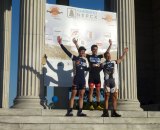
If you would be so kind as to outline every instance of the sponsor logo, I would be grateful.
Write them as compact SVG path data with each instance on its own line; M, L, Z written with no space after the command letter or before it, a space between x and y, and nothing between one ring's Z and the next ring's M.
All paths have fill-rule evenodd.
M113 20L113 16L110 14L106 14L106 16L101 19L103 19L108 22L112 22Z
M76 10L72 8L68 8L67 11L67 16L70 18L75 18L76 16Z
M46 11L48 12L53 16L57 16L62 13L64 13L59 11L61 10L57 7L55 6L53 7L52 7Z
M67 10L67 16L70 18L82 19L89 20L97 20L97 12L95 11L87 10L83 9L79 9L69 8Z
M100 63L101 59L99 58L94 57L90 57L90 62L96 63Z

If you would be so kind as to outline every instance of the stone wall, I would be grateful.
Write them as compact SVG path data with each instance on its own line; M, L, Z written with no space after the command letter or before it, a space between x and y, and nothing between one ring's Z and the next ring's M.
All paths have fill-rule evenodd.
M155 93L157 103L160 103L159 98L160 100L160 56L159 58L160 54L160 1L158 0L152 0L153 17L153 38L154 48L155 56L154 54L155 66L155 73L154 71L155 79L155 84L156 88L154 93Z
M160 93L159 95L160 88L159 84L160 76L160 57L159 59L160 51L159 52L160 44L160 1L156 0L135 0L135 6L136 26L136 42L137 48L136 46L137 52L137 79L138 93L138 97L141 103L142 104L146 104L159 103Z
M154 102L154 94L156 87L154 84L155 83L154 66L154 52L153 33L153 26L152 7L152 0L135 0L135 12L136 30L136 40L137 58L137 79L138 93L138 97L141 103L144 104L148 104Z

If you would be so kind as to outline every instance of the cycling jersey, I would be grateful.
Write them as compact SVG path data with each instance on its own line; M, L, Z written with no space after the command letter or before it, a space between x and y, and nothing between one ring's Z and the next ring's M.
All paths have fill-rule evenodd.
M85 71L88 71L89 69L87 66L86 60L82 57L73 55L61 44L61 47L66 54L73 60L71 61L75 61L75 70L76 68L75 73L75 75L73 81L73 89L81 89L85 88L86 85L84 84L86 84L85 79Z
M100 66L101 62L101 58L103 58L103 55L88 55L87 53L86 57L89 63L90 68L89 75L89 81L88 79L89 84L100 84L101 83L100 76L100 71L102 70Z
M105 62L101 64L102 69L103 67L104 77L104 87L105 91L113 93L117 91L118 89L117 85L119 84L116 84L115 79L118 77L116 77L118 73L117 72L117 65L116 61L105 61Z

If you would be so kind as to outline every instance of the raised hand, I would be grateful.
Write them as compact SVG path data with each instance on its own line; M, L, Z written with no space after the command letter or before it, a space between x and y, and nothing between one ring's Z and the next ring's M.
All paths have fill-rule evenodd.
M112 41L113 40L109 39L109 44L112 45Z
M57 36L57 41L61 46L62 42L62 38L59 36Z
M74 37L72 40L74 44L77 44L78 42L78 38L77 41Z
M124 48L124 53L127 53L128 51L128 47Z

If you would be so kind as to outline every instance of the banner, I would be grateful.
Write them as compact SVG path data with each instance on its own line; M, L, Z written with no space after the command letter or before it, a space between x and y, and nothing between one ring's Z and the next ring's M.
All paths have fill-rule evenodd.
M48 86L71 87L72 83L73 75L73 65L72 61L62 50L57 42L57 36L62 36L62 42L69 51L74 55L78 55L77 50L72 40L74 38L78 39L79 46L85 46L86 50L86 53L91 54L91 46L94 44L98 45L98 53L103 54L109 46L109 39L112 39L112 46L111 51L112 59L117 59L117 24L116 13L108 12L93 10L78 8L67 6L48 4L46 4L45 37L45 52L48 58L47 64L45 66L46 69L45 74L45 85ZM101 78L103 84L103 72L101 72ZM86 81L88 81L88 76L86 73Z

